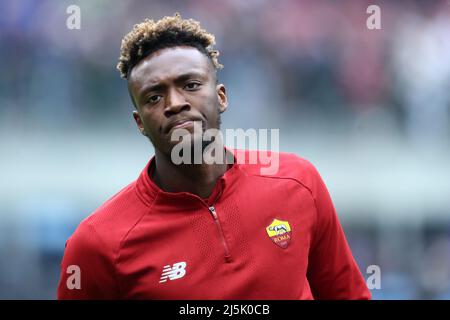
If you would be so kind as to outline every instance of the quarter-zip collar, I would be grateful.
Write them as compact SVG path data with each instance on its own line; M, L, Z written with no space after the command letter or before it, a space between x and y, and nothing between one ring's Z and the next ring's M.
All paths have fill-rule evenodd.
M154 170L154 166L155 156L152 157L140 175L136 182L136 190L141 200L150 206L157 197L158 199L158 203L164 203L178 205L182 204L184 209L188 209L192 205L198 208L199 200L210 206L215 204L232 185L234 184L241 173L240 165L236 161L236 150L224 147L234 156L234 163L229 165L226 172L219 178L218 178L211 194L208 199L204 199L194 194L187 192L167 192L159 188L151 178L152 171Z

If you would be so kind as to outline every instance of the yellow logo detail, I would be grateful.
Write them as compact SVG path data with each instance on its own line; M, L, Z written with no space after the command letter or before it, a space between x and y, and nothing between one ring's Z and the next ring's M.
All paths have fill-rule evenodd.
M268 235L273 242L279 246L284 249L285 248L289 245L291 238L291 228L288 222L276 219L274 219L272 223L268 226L266 227L266 231Z

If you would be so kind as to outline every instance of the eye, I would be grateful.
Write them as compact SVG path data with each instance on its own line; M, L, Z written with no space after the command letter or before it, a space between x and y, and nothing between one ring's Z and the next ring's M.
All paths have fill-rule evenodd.
M160 95L152 95L154 96L150 96L148 100L151 103L155 103L159 102L162 96Z
M198 88L201 84L197 82L190 82L185 85L185 89L190 90L194 90Z

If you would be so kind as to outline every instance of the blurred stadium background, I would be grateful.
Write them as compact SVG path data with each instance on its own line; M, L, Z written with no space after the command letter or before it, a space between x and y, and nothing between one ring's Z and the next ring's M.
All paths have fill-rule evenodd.
M450 1L319 1L221 0L159 1L3 0L0 5L0 299L54 299L65 241L81 221L108 198L135 178L154 152L150 143L138 133L131 115L132 108L124 82L115 69L121 38L136 23L147 17L157 19L178 11L185 18L197 19L211 32L215 33L221 61L225 66L218 77L228 88L230 107L223 117L223 128L280 128L281 151L294 152L316 164L328 186L356 259L364 276L369 265L381 267L381 290L372 290L374 299L450 299ZM372 3L381 7L382 30L368 30L366 9ZM72 3L81 7L81 30L66 29L67 7Z

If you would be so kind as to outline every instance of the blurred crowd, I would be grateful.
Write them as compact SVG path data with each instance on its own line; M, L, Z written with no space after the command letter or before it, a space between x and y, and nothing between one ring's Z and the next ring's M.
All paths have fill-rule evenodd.
M136 23L147 17L155 19L180 11L184 17L201 21L202 25L215 34L224 69L221 73L221 79L227 86L241 117L230 116L233 126L247 127L292 121L296 115L316 115L334 122L365 113L378 113L389 120L415 143L431 143L448 139L449 133L450 37L450 4L446 1L376 1L381 10L381 30L369 30L366 25L368 1L280 1L258 0L246 1L234 0L217 2L209 0L183 1L76 1L81 9L81 30L69 30L65 27L66 9L70 1L42 1L23 0L3 2L0 16L2 68L0 76L2 105L1 116L16 120L37 119L49 125L64 125L54 118L77 125L120 108L129 108L130 104L124 94L124 86L115 70L121 38ZM245 119L246 123L239 123L239 119ZM58 105L57 113L53 105Z
M224 127L288 128L293 130L318 124L323 131L357 134L364 130L373 130L374 134L400 136L402 142L420 150L432 147L448 150L450 138L450 0L406 1L226 0L159 1L79 0L9 0L1 2L0 25L0 132L2 136L18 134L21 130L49 132L49 136L64 132L113 128L133 109L124 83L115 69L122 37L137 23L146 18L156 19L179 12L183 18L194 18L216 36L216 47L220 52L219 60L225 67L219 73L219 80L226 85L231 105L224 119ZM379 264L385 276L382 280L383 290L373 292L375 298L437 298L450 299L450 228L445 225L423 225L419 228L385 228L381 225L357 225L349 219L345 224L351 245L363 273L369 264ZM2 258L0 264L0 298L53 298L64 242L80 220L79 209L84 210L83 206L73 207L63 202L43 204L38 201L26 205L40 210L47 218L42 220L9 222L19 228L22 222L30 228L19 242L10 227L2 224L2 217L14 214L14 208L6 210L0 203L0 252L13 260ZM66 26L67 6L77 4L81 10L81 30L69 30ZM370 4L377 4L381 10L381 30L368 30L366 23L369 14L365 11ZM403 260L397 257L398 252L404 252L410 250Z

